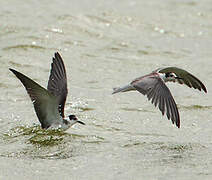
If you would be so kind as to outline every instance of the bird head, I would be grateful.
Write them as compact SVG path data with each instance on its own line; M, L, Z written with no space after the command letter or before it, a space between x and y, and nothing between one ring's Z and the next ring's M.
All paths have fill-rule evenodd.
M71 125L71 126L76 123L81 123L79 124L85 125L85 123L81 121L79 121L75 115L70 115L68 116L69 118L69 122Z
M169 73L165 73L165 79L166 77L165 81L174 81L174 83L177 79L178 80L183 78L177 76L176 74L172 72L167 72Z

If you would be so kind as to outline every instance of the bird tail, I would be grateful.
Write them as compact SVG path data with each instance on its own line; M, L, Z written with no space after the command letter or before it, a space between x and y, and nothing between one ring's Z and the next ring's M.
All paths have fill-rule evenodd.
M112 94L118 93L121 92L125 92L133 90L135 90L135 88L129 84L130 85L122 86L124 87L113 88L113 93Z

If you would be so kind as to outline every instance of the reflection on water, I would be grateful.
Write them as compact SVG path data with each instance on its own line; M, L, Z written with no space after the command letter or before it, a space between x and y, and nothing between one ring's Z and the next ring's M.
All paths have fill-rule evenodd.
M21 44L15 46L11 46L3 48L3 50L7 51L17 49L26 50L33 49L37 49L44 50L45 48L45 47L34 45L19 45Z
M182 105L178 105L179 109L192 110L207 110L212 109L212 106L209 106L195 105L186 106Z
M173 154L176 153L191 152L195 150L196 149L200 150L207 147L200 144L195 143L191 144L193 143L182 144L170 142L137 142L132 142L131 144L127 144L123 145L123 148L131 148L135 146L140 146L140 148L146 148L147 150L147 146L150 149L154 150L158 150L166 152L172 152Z
M142 108L131 108L125 107L120 109L122 109L122 110L127 111L131 111L144 112L148 112L153 113L155 112L147 109L146 110ZM153 108L154 108L154 107L153 106Z
M72 133L68 133L61 130L44 130L39 127L41 126L37 126L29 127L19 126L12 129L2 135L0 139L6 144L11 144L19 142L24 142L27 146L18 151L12 152L2 152L0 156L5 157L13 157L18 158L25 157L47 159L64 159L69 158L73 156L77 156L82 151L83 147L80 146L87 143L98 144L104 142L104 138L96 136L82 135Z

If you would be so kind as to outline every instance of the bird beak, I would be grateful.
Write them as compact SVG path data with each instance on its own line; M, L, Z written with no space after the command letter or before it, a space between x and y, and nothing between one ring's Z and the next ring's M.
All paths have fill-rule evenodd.
M81 121L77 120L76 122L81 124L84 125L85 125L85 123Z
M184 78L179 77L175 77L175 79L182 80Z

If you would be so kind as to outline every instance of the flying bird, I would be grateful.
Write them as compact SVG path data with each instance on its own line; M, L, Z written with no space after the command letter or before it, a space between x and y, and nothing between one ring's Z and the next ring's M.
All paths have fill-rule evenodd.
M147 75L134 79L131 83L125 86L118 88L114 88L113 94L120 92L125 92L129 91L136 90L142 94L147 96L148 100L157 107L157 105L159 109L162 113L163 116L166 113L168 119L172 119L171 120L174 125L175 123L178 128L180 128L180 118L177 106L173 97L169 89L166 85L165 83L168 82L176 82L180 84L184 84L191 88L198 89L199 91L203 90L207 94L207 90L205 86L200 80L190 73L182 69L175 67L167 67L165 68L160 68Z
M75 115L69 115L67 120L64 115L64 110L66 99L68 93L67 86L67 80L65 67L62 58L58 52L56 52L51 65L51 69L48 83L47 90L34 81L28 77L21 73L15 70L10 68L9 70L15 74L15 75L21 82L24 86L33 103L36 114L43 129L61 129L65 130L67 129L76 123L84 124L83 122L79 121Z

